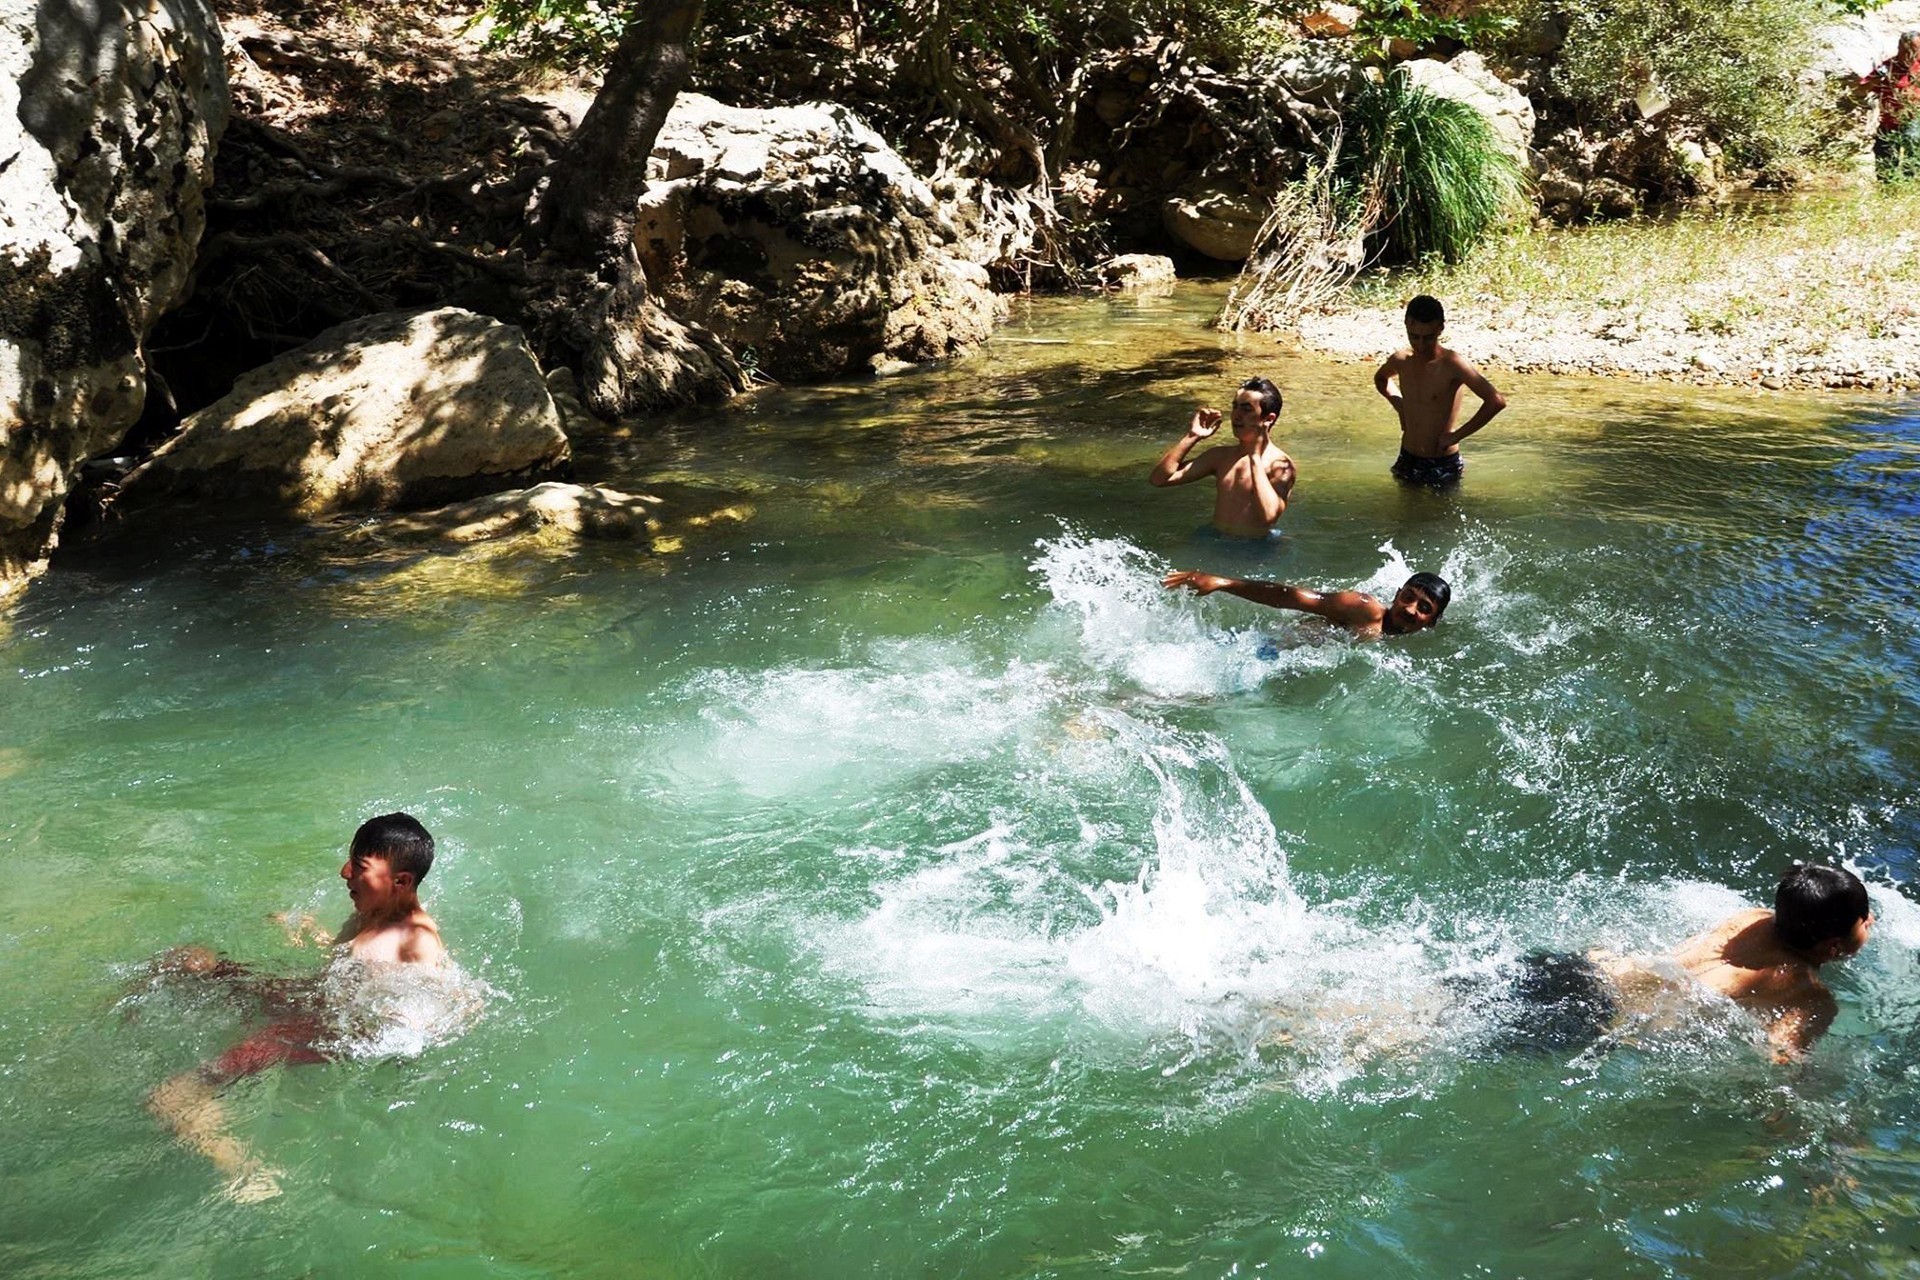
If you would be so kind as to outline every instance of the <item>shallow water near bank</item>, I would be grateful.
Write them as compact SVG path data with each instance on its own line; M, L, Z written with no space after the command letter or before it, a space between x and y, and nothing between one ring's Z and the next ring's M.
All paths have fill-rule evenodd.
M1586 381L1501 377L1514 408L1470 444L1467 484L1451 496L1400 490L1385 475L1396 441L1365 366L1333 365L1203 327L1214 293L1032 303L984 354L940 370L751 399L579 447L581 476L741 517L689 529L670 554L619 545L432 558L293 530L224 530L68 558L13 611L0 645L0 1120L0 1274L707 1276L1273 1274L1786 1275L1902 1272L1916 1256L1920 910L1912 904L1919 741L1920 409L1911 402L1777 397ZM343 843L361 818L397 807L420 815L441 842L426 900L488 1005L466 1034L409 1053L271 1073L229 1093L234 1130L287 1173L279 1200L239 1206L142 1109L147 1090L239 1036L245 1014L218 1001L161 1001L129 1020L126 987L147 956L192 941L289 973L314 967L265 917L281 910L344 918ZM1657 949L1768 891L1789 859L1848 860L1873 883L1879 926L1865 953L1833 974L1842 1016L1806 1068L1769 1065L1743 1022L1705 1010L1584 1053L1490 1053L1488 978L1530 949ZM1286 388L1283 440L1303 474L1281 541L1258 550L1202 534L1208 495L1143 482L1192 409L1258 371ZM1387 591L1411 568L1445 572L1456 595L1437 632L1368 646L1241 600L1173 597L1156 580L1175 566Z

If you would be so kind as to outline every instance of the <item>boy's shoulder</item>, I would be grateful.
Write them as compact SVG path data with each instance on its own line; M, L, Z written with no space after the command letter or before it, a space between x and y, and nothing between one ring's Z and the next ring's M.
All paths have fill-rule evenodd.
M446 957L446 949L437 924L424 910L417 910L399 919L371 926L357 920L349 924L349 932L343 931L343 937L356 957L361 959L395 961L403 963L435 963Z

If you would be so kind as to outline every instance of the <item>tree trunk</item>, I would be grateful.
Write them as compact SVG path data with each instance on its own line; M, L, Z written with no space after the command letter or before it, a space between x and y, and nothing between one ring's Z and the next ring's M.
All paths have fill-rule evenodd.
M698 400L719 399L744 388L745 379L733 356L715 334L673 320L652 298L632 239L637 206L646 184L647 159L675 98L689 78L691 41L701 19L703 0L650 0L621 39L602 87L583 119L532 216L533 231L558 275L545 283L545 296L528 299L544 348L579 368L584 399L595 412L610 417Z

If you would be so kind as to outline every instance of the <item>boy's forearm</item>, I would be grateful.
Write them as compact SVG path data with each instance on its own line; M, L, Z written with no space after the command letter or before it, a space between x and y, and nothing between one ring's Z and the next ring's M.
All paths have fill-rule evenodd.
M1464 424L1445 434L1446 445L1456 446L1465 439L1474 434L1486 425L1506 407L1504 399L1493 401L1483 402L1478 410Z
M1162 455L1150 472L1150 483L1162 483L1171 477L1179 468L1192 448L1203 438L1189 431Z

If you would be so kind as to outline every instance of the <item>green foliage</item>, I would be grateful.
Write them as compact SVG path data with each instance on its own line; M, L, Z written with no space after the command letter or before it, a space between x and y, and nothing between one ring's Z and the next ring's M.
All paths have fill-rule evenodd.
M1516 17L1497 6L1482 6L1464 14L1440 14L1431 12L1417 0L1363 0L1356 34L1364 41L1402 40L1423 49L1445 39L1473 48L1482 48L1504 41L1516 28Z
M622 0L488 0L482 16L490 22L485 39L489 48L510 50L540 64L567 68L604 67L627 24L630 6Z
M1567 34L1552 85L1597 122L1625 122L1636 110L1635 99L1664 100L1673 119L1706 127L1737 162L1760 168L1787 162L1818 149L1827 121L1808 99L1797 78L1815 28L1830 12L1823 0L1618 0L1599 6L1581 0L1542 0Z
M807 26L811 36L883 56L910 48L935 31L934 14L938 9L957 48L1016 64L1071 56L1094 47L1121 48L1166 37L1181 41L1203 59L1230 66L1249 62L1285 39L1288 19L1312 6L1313 0L1152 0L1145 4L1116 0L834 0L817 0L805 6L780 6L772 0L717 0L707 6L704 43L763 41L770 32ZM514 51L540 63L571 68L603 67L631 16L644 0L485 0L489 46Z
M1344 134L1336 163L1341 176L1362 203L1375 205L1380 211L1373 234L1377 248L1397 259L1414 262L1431 255L1457 263L1493 232L1514 220L1524 203L1525 181L1520 164L1500 146L1486 118L1471 106L1413 87L1405 71L1397 68L1382 77L1365 81L1349 101Z

